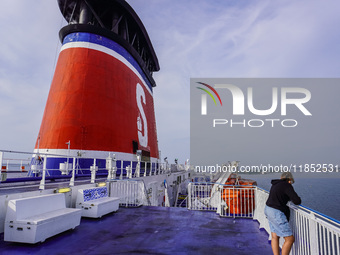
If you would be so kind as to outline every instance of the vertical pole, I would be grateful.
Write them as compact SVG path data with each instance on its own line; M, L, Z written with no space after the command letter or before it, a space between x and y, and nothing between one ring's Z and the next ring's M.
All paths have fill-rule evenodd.
M233 213L233 218L235 219L236 208L238 208L238 197L239 196L235 196L235 186L233 186L233 202L232 207L234 212ZM235 197L236 197L236 201L235 201ZM236 205L235 203L236 202Z
M310 238L309 242L311 246L311 254L319 254L318 246L318 242L314 240L318 240L317 227L317 223L315 219L315 214L311 212L310 214L309 221L309 238Z
M42 178L40 184L39 188L40 190L44 190L45 188L45 181L46 173L46 169L47 155L44 155L43 170Z
M130 176L131 166L126 166L125 170L126 168L126 175L128 179L132 178Z
M133 167L133 163L132 160L130 161L131 173L129 178L132 178Z
M192 187L192 183L190 182L188 185L188 195L187 197L188 209L191 209L191 204L192 190L191 191Z
M95 183L96 171L96 158L94 158L94 161L93 166L90 167L91 171L91 183Z
M165 192L165 207L170 207L169 195L168 190L168 186L166 180L164 180Z
M73 186L74 186L75 176L75 163L76 159L74 156L73 161L73 163L72 176L70 180L70 184L68 185Z
M255 186L254 193L254 200L255 206L251 207L254 208L253 215L253 220L257 220L258 206L258 188L259 187Z
M123 164L123 160L121 160L121 167L120 180L124 179L123 178L123 169L124 171Z
M69 168L68 164L69 166L69 162L70 148L70 140L66 143L68 146L67 158L66 171L67 176L69 174L68 169L69 171L68 167Z
M144 163L144 177L146 177L147 167L147 163L145 161Z
M0 155L0 171L2 169L3 157L3 153L1 150Z
M75 171L76 165L76 157L73 157L73 164L72 168L73 166L72 170Z
M113 154L113 159L112 170L112 174L111 178L114 179L116 179L117 165L116 161L115 154Z
M112 180L112 165L113 159L111 158L111 154L110 152L108 158L106 158L106 166L108 173L107 178L108 182L111 178Z
M135 174L136 177L140 177L140 157L141 156L137 155L137 163L136 167Z
M2 169L3 157L3 153L4 152L0 151L0 176L1 174L0 178L1 176L0 181L1 184L1 181L5 180L5 177L4 179Z

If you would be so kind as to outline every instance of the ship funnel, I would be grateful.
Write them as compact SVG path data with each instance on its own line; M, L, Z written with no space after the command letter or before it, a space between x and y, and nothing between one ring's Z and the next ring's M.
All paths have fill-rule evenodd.
M50 153L52 157L47 157L47 169L59 169L60 164L67 162L72 163L75 157L81 169L90 168L95 158L98 168L105 167L106 159L110 153L114 153L122 168L136 160L136 152L140 149L143 161L156 162L158 158L158 149L153 94L153 90L156 85L152 74L160 69L157 58L149 37L143 24L135 12L127 2L120 0L113 1L109 0L57 0L61 11L68 24L60 30L59 34L62 45L47 101L36 145L35 153ZM79 157L79 151L86 157ZM70 149L65 143L71 143Z

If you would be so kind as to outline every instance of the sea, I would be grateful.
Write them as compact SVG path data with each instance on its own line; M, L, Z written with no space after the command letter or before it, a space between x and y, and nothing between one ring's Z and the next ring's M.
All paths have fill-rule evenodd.
M340 222L340 172L326 173L302 173L298 172L293 174L295 182L293 187L297 194L301 197L302 205L326 215ZM269 191L271 187L271 180L276 179L280 179L280 173L268 173L266 174L239 174L242 178L251 179L257 181L257 185L265 190Z

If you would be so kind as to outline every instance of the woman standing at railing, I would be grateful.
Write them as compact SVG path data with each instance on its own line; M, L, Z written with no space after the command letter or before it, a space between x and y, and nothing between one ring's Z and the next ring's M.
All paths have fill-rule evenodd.
M268 199L266 203L265 214L269 222L272 237L271 244L274 255L280 255L279 241L280 237L284 237L284 243L282 247L282 255L289 255L292 246L295 240L292 230L289 224L290 211L287 205L288 201L292 201L293 203L297 205L301 204L301 198L297 194L294 189L292 185L294 182L294 178L290 172L286 172L281 174L281 179L273 180L271 181L272 187L271 187Z

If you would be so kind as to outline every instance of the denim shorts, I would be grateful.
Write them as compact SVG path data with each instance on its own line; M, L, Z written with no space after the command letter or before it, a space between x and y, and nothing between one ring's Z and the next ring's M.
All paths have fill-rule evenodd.
M268 220L271 231L277 234L277 236L281 237L285 237L293 235L292 230L288 222L287 218L283 212L277 209L267 206L265 206L265 208L264 212Z

